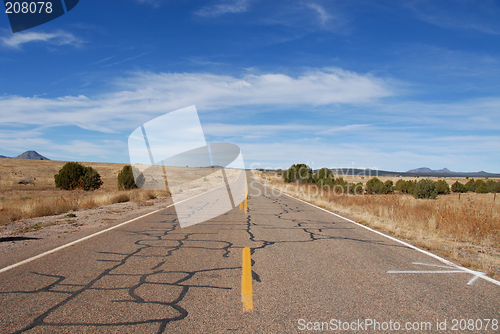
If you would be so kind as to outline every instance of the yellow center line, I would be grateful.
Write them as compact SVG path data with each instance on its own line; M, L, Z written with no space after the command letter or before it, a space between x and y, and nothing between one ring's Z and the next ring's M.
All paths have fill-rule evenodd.
M252 278L251 259L250 247L248 247L243 248L242 267L242 294L243 312L251 312L253 309Z

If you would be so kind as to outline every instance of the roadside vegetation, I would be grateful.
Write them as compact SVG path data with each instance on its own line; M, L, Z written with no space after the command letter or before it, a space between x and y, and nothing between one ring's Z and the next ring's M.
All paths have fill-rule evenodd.
M308 166L297 164L282 172L281 176L276 173L253 172L260 181L268 180L266 185L317 205L353 218L357 222L391 233L399 237L458 261L463 264L500 278L500 201L496 201L496 195L500 187L500 180L477 180L471 179L464 183L456 181L450 185L445 179L395 179L394 177L366 178L359 176L350 177L349 182L342 177L333 174L329 169L323 168L314 173Z
M132 168L128 165L118 164L93 163L90 167L75 162L43 161L10 159L1 159L0 164L0 226L22 219L46 216L99 207L111 204L126 202L133 202L139 205L147 205L148 201L157 198L168 198L170 194L164 191L155 191L138 189L133 178ZM20 181L28 178L34 181L23 185Z

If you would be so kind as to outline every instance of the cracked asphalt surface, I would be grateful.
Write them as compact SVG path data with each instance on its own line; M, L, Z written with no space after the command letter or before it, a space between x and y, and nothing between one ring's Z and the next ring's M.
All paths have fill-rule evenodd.
M300 324L328 322L332 319L350 322L372 318L379 322L419 323L431 322L431 330L421 332L437 332L436 321L447 321L447 332L451 332L453 319L500 319L500 287L480 279L467 284L474 277L470 273L457 271L424 254L299 201L273 191L254 181L249 172L248 213L238 207L223 215L206 222L180 229L174 207L167 209L0 274L0 333L283 333L308 332ZM241 301L241 257L243 247L251 247L254 312L244 313ZM381 329L366 328L365 332L389 332ZM497 332L490 325L489 330L457 332Z

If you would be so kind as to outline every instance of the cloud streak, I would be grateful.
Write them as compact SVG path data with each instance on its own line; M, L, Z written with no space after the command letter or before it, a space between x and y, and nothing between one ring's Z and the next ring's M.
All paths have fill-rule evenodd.
M195 12L195 15L201 17L217 17L222 15L229 14L242 13L247 11L249 6L248 0L238 0L232 3L224 3L210 6L206 6L202 8Z
M381 79L334 68L319 70L313 70L296 77L279 74L248 75L241 78L229 76L200 73L161 73L139 72L128 78L116 79L116 91L96 97L76 96L68 96L52 99L36 97L5 96L0 98L0 113L3 124L25 124L51 126L76 125L82 128L109 133L121 130L128 127L130 122L141 120L183 107L195 104L201 110L207 110L237 106L282 105L304 105L317 106L335 104L364 104L392 94L391 88Z
M57 46L66 45L79 46L84 42L73 34L63 31L56 31L54 32L24 32L13 34L7 37L3 37L0 39L2 44L6 47L16 49L20 49L25 44L37 42L42 42Z

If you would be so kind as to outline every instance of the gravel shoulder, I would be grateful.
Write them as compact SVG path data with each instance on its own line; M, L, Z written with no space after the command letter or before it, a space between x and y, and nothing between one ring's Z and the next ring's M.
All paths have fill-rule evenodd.
M156 210L161 210L172 204L172 199L163 197L137 203L133 202L118 203L90 209L71 212L57 215L20 220L0 227L0 269L10 265L81 238L135 218Z

